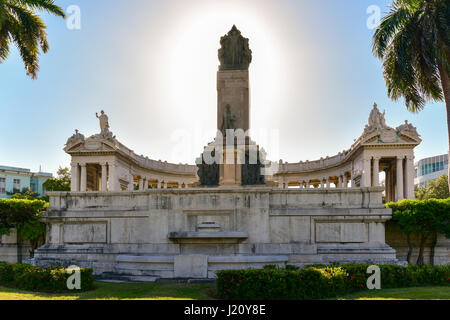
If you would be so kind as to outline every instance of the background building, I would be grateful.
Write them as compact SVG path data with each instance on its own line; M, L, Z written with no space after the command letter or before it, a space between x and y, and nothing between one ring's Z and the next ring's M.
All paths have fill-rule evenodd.
M5 166L0 166L0 198L10 198L11 196L7 194L16 191L21 191L25 188L30 188L32 192L37 192L40 196L44 195L43 184L46 180L53 177L51 173L41 172L34 173L29 169Z
M416 185L425 186L427 181L433 180L438 178L442 175L448 173L448 154L442 154L444 155L435 156L419 160L419 161L415 163L415 175L414 184Z

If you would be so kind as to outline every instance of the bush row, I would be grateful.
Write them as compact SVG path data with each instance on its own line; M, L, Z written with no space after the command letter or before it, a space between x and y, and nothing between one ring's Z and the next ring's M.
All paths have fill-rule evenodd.
M288 266L284 268L279 268L275 266L267 266L262 269L227 270L217 271L217 293L220 298L225 299L263 300L294 299L319 299L336 297L345 294L359 291L367 290L367 279L372 275L367 273L368 264L346 264L348 265L334 266L318 265L306 267L301 269L294 266ZM422 266L410 265L406 267L394 265L379 265L381 272L381 288L393 288L413 286L442 285L450 285L450 265L444 266Z
M66 292L70 291L67 285L67 281L71 274L67 272L67 269L61 268L45 268L45 269L27 264L13 264L4 262L0 262L0 285L26 290L45 292ZM92 269L82 269L80 271L81 279L80 283L81 287L80 291L92 290L94 282L93 271Z

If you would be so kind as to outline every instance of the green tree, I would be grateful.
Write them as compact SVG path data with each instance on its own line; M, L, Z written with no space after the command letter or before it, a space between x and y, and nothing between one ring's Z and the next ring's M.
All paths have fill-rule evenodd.
M7 192L7 194L11 195L11 198L14 199L18 199L35 200L39 199L39 195L37 192L33 192L32 193L31 188L27 187L29 188L24 187L21 192L16 191L11 193Z
M35 11L43 11L65 18L65 14L62 8L54 4L54 0L0 0L0 64L8 57L10 50L10 44L14 43L17 48L24 63L27 75L31 76L32 79L36 79L39 68L39 62L40 48L42 52L47 53L49 49L49 44L47 40L46 26L40 17Z
M9 234L12 229L16 229L18 233L18 244L22 243L22 240L30 241L31 247L31 255L38 246L44 243L46 229L45 224L41 221L43 213L49 206L48 202L40 200L14 199L0 199L0 235Z
M432 241L431 263L433 263L434 251L434 247L436 244L436 238L437 234L441 233L450 238L450 199L437 199L415 200L406 199L401 201L388 203L385 207L392 208L393 217L392 221L400 226L401 230L406 234L409 248L407 261L410 262L412 247L410 240L410 235L414 233L420 237L419 253L416 264L420 265L424 264L423 254L426 241L431 237Z
M382 20L373 37L373 54L382 60L385 79L388 91L388 96L395 101L402 97L405 99L406 107L409 111L416 113L423 109L426 103L431 100L436 101L445 101L446 107L449 144L450 149L450 5L449 0L394 0L388 13ZM450 187L450 179L447 183Z
M421 200L433 198L438 199L446 199L450 197L448 182L448 175L443 175L437 179L429 181L425 187L415 187L415 194L416 198Z
M43 188L47 191L70 191L71 187L70 182L71 182L71 178L69 168L65 167L66 168L59 167L59 168L57 172L58 177L56 178L51 178L46 180L43 184Z

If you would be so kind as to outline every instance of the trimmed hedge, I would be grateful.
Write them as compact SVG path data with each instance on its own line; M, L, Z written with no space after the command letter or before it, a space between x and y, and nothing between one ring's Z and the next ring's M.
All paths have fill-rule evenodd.
M93 270L88 268L80 268L81 282L81 290L69 290L67 287L67 280L72 274L67 273L67 269L61 268L45 268L45 269L27 264L13 264L5 262L0 262L0 285L26 290L45 292L62 292L85 291L93 289L94 279L93 274Z
M349 264L345 265L335 266L318 265L306 267L301 269L294 266L288 266L284 269L273 266L267 266L262 269L228 270L217 271L217 293L220 298L225 299L259 300L298 299L302 300L309 299L319 299L336 297L345 294L364 290L368 290L366 283L371 274L366 273L369 264ZM393 288L415 286L425 286L430 285L445 286L450 285L450 265L444 266L422 266L410 265L406 267L394 265L379 265L381 272L381 288Z

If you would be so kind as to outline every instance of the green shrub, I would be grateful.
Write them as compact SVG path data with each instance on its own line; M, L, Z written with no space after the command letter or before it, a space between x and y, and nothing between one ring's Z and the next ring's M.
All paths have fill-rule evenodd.
M26 290L46 292L72 292L67 287L67 280L71 275L65 268L41 268L27 264L13 264L4 262L0 262L0 285ZM93 270L88 268L80 268L81 282L81 287L80 291L92 290L94 281L93 274Z
M315 265L306 267L301 269L294 266L289 266L282 268L272 266L261 269L225 270L217 272L217 295L224 299L260 300L295 299L323 299L363 290L367 290L367 280L370 275L366 273L369 264L348 264L337 266ZM389 288L431 285L450 285L450 265L433 267L429 266L418 266L412 265L405 267L394 265L380 265L381 275L381 288Z

